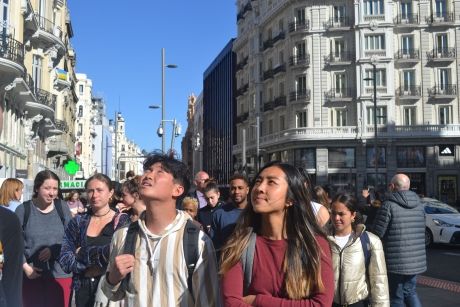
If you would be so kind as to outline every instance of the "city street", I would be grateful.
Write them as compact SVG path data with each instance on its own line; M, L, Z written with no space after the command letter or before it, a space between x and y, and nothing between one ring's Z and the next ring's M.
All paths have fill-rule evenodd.
M428 271L418 278L418 293L424 307L438 306L449 307L459 306L460 302L460 246L435 245L427 249Z

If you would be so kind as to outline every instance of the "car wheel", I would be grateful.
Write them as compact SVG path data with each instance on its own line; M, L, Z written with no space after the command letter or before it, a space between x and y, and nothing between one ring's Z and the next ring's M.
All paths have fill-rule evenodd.
M425 231L425 246L428 247L433 243L433 236L431 230L428 228L426 228Z

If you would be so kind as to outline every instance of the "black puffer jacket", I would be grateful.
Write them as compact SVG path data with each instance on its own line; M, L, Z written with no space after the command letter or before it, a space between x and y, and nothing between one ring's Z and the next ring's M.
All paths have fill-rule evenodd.
M392 273L406 275L412 275L419 274L426 271L425 229L425 212L418 196L413 191L398 191L391 194L378 211L376 215L372 229L375 234L380 237L384 246L384 250L388 273Z

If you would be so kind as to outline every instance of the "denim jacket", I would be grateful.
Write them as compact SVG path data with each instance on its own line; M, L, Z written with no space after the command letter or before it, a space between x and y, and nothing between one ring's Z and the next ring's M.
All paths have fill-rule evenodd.
M60 254L59 261L64 271L70 273L70 272L74 273L72 287L76 290L80 288L81 280L86 278L84 275L85 270L91 266L97 266L104 270L105 270L108 264L110 249L110 243L102 246L87 246L87 229L90 221L91 215L87 213L85 214L76 216L71 220L66 228ZM113 218L114 230L116 230L130 223L129 215L123 213L116 213ZM79 247L80 249L78 253L75 252Z

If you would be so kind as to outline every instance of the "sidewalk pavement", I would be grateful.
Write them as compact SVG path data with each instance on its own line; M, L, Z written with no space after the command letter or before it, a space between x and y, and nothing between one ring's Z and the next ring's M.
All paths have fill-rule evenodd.
M417 293L421 301L423 307L456 307L460 306L460 284L458 283L442 280L424 276L417 276Z

